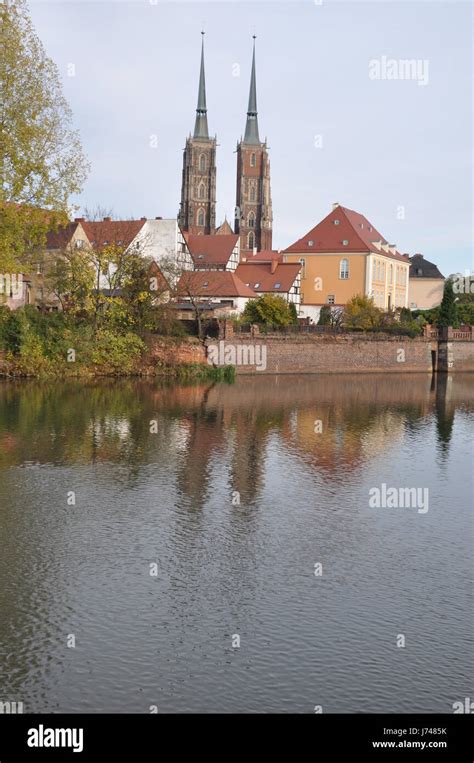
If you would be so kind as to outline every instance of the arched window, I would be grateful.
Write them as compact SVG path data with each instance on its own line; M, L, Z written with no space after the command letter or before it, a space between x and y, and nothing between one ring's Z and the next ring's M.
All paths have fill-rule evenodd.
M205 154L201 154L199 160L199 169L201 172L205 172L206 168L206 158Z
M204 226L204 212L201 208L198 213L198 225L200 226Z
M250 202L255 202L256 200L256 190L254 186L251 186L250 191L249 198Z
M199 189L199 199L204 199L205 197L205 189L204 184L200 184Z
M349 263L348 259L342 259L340 262L340 278L343 279L348 279L349 277Z
M248 219L248 227L253 228L255 227L255 216L253 212L250 212Z
M248 237L248 248L253 250L254 247L255 237L253 232L249 232Z
M250 157L250 165L251 167L255 167L256 165L256 154L254 153L252 153Z

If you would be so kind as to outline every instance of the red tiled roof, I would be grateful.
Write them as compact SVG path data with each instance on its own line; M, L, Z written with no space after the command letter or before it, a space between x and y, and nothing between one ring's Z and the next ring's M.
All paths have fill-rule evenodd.
M275 260L279 262L283 262L283 255L276 250L262 250L254 254L252 253L245 254L245 263L269 262ZM244 262L243 258L241 261Z
M63 226L59 227L57 231L51 231L47 233L46 242L46 249L61 249L67 246L70 242L78 226L77 221Z
M232 271L186 271L181 277L179 281L177 290L179 295L183 296L187 294L198 297L204 296L215 297L256 297L255 292L244 284Z
M386 257L408 263L408 258L398 252L394 253L382 249L376 246L376 241L386 245L389 243L363 215L357 212L338 205L319 223L304 236L286 249L284 253L298 253L351 252L377 252ZM342 244L344 240L348 241L347 245ZM339 223L335 224L336 219ZM309 245L310 240L313 244Z
M226 265L230 258L239 238L238 234L216 234L214 235L187 235L186 238L189 250L196 265Z
M216 229L215 234L218 235L230 235L234 233L234 232L226 218L223 223Z
M289 292L295 281L302 266L298 263L277 263L273 273L272 270L272 263L262 263L243 263L239 264L236 270L236 276L245 284L247 284L258 293L264 293L271 292L283 294ZM276 284L280 284L277 288Z
M98 246L103 246L107 244L118 244L127 248L141 229L146 221L144 220L105 220L103 221L90 221L82 222L81 224L91 244Z

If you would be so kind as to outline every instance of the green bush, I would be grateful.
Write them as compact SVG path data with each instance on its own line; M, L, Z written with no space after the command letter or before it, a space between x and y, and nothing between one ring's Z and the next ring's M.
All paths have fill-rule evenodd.
M132 333L128 333L123 335L117 335L108 330L102 330L97 333L94 344L89 356L92 364L99 373L106 375L115 375L131 373L137 369L137 365L145 348L144 342L136 335Z

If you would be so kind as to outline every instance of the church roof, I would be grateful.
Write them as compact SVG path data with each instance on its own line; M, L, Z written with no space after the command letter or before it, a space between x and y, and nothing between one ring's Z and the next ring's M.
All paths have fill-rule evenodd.
M376 252L385 257L407 263L409 258L396 250L395 245L391 245L363 215L353 210L337 205L325 218L300 239L283 251L287 253L304 253L313 254L329 252Z
M202 39L201 58L200 73L198 93L198 99L196 113L196 117L194 133L194 138L209 138L207 116L206 94L205 81L204 52L204 32L202 32Z
M188 234L186 238L189 250L196 266L213 265L215 266L220 265L225 266L228 262L238 242L239 236L234 233L230 234L198 235L192 235Z
M234 233L233 229L232 228L226 218L222 224L216 229L216 235L233 235Z
M253 54L248 106L246 126L243 142L244 144L253 145L261 145L260 143L258 125L257 106L256 83L255 50L255 35L254 37Z

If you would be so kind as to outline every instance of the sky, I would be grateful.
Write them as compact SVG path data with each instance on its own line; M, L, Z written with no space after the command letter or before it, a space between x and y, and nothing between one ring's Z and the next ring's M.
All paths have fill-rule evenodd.
M204 3L155 0L29 0L35 30L58 67L91 170L81 196L74 200L81 210L99 207L113 212L114 217L176 217L179 207L183 147L194 126L200 60L201 30L205 30L205 58L209 133L217 135L217 222L234 217L236 177L236 145L245 128L252 50L252 34L256 34L257 93L260 137L268 139L272 180L274 248L285 248L305 234L330 212L333 201L364 214L386 239L408 254L418 252L437 263L444 275L472 269L472 4L450 0L343 2L332 0L230 2L225 0ZM415 60L416 67L402 79L404 60Z

